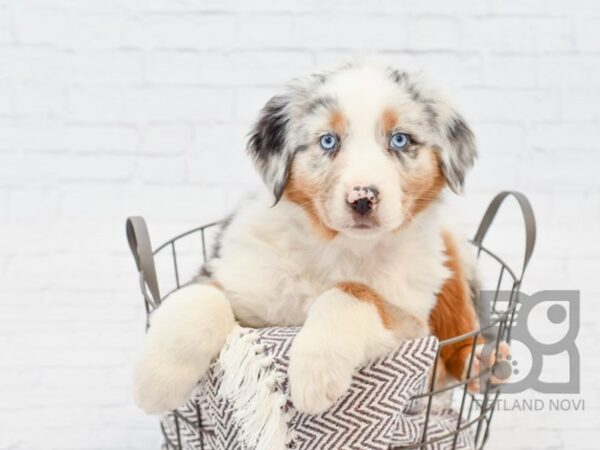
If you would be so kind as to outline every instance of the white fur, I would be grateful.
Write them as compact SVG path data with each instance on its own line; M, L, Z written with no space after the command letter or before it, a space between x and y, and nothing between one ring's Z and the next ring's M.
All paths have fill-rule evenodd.
M149 413L158 413L178 407L188 399L197 383L208 368L212 359L218 354L234 324L234 318L229 303L221 291L211 286L191 285L173 293L153 315L141 358L134 370L134 399L137 405Z
M375 306L369 302L360 301L335 288L326 291L315 300L302 329L293 342L290 353L289 379L293 404L300 410L314 414L321 413L331 406L349 387L354 371L367 361L393 350L398 342L398 336L392 331L384 327ZM413 338L418 336L405 334L404 338Z
M222 240L221 256L211 264L215 279L223 286L238 319L247 325L257 327L272 325L302 325L313 302L324 292L338 282L349 281L363 283L376 289L386 301L426 322L439 291L449 274L444 264L444 245L441 237L442 225L440 206L436 205L425 211L403 229L370 240L356 239L340 234L331 240L325 240L312 230L311 223L305 212L295 203L284 200L271 209L268 193L246 203L234 218Z

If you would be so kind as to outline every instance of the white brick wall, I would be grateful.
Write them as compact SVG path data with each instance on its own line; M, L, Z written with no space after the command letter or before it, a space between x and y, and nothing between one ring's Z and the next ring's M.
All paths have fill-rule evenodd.
M489 448L596 448L600 423L600 392L594 377L600 367L597 348L600 243L596 229L600 221L600 2L593 0L461 0L454 1L362 0L302 1L230 0L0 0L0 419L0 449L146 449L159 447L157 420L145 416L131 404L129 380L131 361L143 338L143 311L133 264L124 239L124 218L138 213L148 218L155 244L186 227L224 215L244 191L257 182L243 151L246 130L258 108L289 78L355 55L379 55L408 68L424 68L450 87L480 139L482 156L470 179L466 199L458 204L472 230L491 194L503 189L523 189L532 199L539 221L539 241L524 290L563 288L582 289L582 327L579 337L586 411L565 413L527 412L497 414ZM520 232L518 217L504 213L492 241L506 245Z

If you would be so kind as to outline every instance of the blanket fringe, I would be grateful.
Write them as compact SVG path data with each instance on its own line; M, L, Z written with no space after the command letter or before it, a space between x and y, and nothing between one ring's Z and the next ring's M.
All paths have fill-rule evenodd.
M229 399L233 406L233 417L240 426L242 438L247 446L256 450L273 450L284 449L292 436L288 436L288 426L287 399L282 387L285 376L273 370L273 357L265 352L264 345L258 343L259 333L237 326L229 336L219 358L222 380L219 390L219 394Z

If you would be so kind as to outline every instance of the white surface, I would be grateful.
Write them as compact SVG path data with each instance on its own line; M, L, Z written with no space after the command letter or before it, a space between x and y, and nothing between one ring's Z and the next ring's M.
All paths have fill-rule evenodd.
M597 348L600 243L597 230L600 219L600 2L589 0L472 0L419 2L396 0L307 1L45 0L0 1L0 449L146 449L159 447L158 423L133 407L130 392L130 367L143 333L143 310L134 267L124 239L124 219L137 213L147 217L155 244L195 224L222 216L257 179L243 154L245 134L259 107L289 78L358 54L378 54L410 69L422 67L447 84L479 137L481 157L469 180L466 199L459 204L471 231L492 193L506 188L526 191L535 206L539 225L538 246L523 290L582 289L582 318L579 339L586 412L498 412L489 449L596 448L600 423L600 391L595 380L600 364ZM508 244L521 229L517 215L504 214L491 241L512 248L521 244Z

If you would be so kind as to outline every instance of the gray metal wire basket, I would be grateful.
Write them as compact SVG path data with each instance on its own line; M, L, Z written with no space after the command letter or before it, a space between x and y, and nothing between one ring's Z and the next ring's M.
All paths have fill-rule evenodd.
M474 448L483 449L489 437L491 422L503 384L495 384L490 380L494 367L486 368L476 375L472 374L475 347L481 338L497 350L500 343L505 341L510 343L511 332L519 305L519 291L524 274L533 252L536 236L536 224L532 208L526 196L520 192L504 191L495 196L488 207L471 242L476 247L478 260L487 259L497 270L497 280L495 289L492 294L490 319L485 326L472 332L441 341L432 370L428 389L412 398L416 401L426 402L425 419L419 442L401 449L425 449L443 443L451 449L456 449L459 433L470 428L474 433ZM197 252L188 252L185 256L179 247L185 239L195 239L199 244L204 263L208 260L208 235L217 231L220 222L211 223L192 229L173 238L152 250L148 232L144 219L140 217L129 217L126 224L127 238L139 272L139 281L146 311L146 329L151 314L169 294L183 286L182 260L191 256L197 267ZM510 267L503 259L482 244L503 201L510 196L516 199L523 215L525 231L525 248L523 264L520 271ZM465 379L448 386L436 387L436 373L441 352L444 347L460 342L469 343L472 349ZM428 439L428 430L434 400L438 395L453 396L458 414L452 430ZM200 437L200 450L208 449L203 442L203 418L198 406L195 423L175 410L170 413L176 428L175 438L169 437L161 423L165 449L183 450L179 427L182 420L196 429ZM171 289L160 289L156 262L159 257L165 258L174 278ZM476 394L470 393L467 385L476 378L480 379L481 391ZM500 291L509 291L508 301L498 302Z

